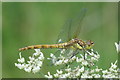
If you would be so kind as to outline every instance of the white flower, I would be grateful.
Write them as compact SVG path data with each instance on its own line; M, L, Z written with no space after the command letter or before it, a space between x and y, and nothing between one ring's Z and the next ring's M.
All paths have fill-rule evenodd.
M94 56L93 48L92 50L91 48L91 52L87 51L88 54L92 56Z
M33 49L35 50L37 54L41 53L40 49Z
M59 71L58 69L57 72L58 74L62 74L64 72L61 70Z
M98 59L101 58L99 57L101 56L97 53L97 54L93 56Z
M40 56L37 58L40 60L44 60L44 56L42 52L41 52Z
M47 73L49 74L44 76L47 78L53 78L53 77L50 73L50 72Z
M59 74L57 73L53 75L55 76L53 77L58 78L59 76Z
M87 66L88 64L89 63L85 60L83 60L81 65Z
M73 60L77 59L76 58L76 56L74 56L70 59Z
M81 76L81 78L89 78L88 71L85 71Z
M80 62L84 61L84 58L80 58L76 57L76 62Z
M120 51L120 40L118 44L115 42L116 50L118 54Z
M103 69L98 69L98 65L97 67L96 65L97 68L94 70L97 72L99 72Z
M43 56L39 56L38 59L40 60L44 60L44 57Z
M39 71L40 71L44 58L44 56L42 52L40 52L40 49L35 49L36 53L35 53L31 56L33 57L29 56L29 61L26 61L28 63L25 63L25 60L21 55L21 52L19 53L20 59L18 59L18 62L20 63L15 63L15 66L19 68L20 69L22 69L26 71L27 72L31 72L32 71L34 73L38 72Z
M66 59L65 58L64 63L66 63L70 60Z
M21 51L19 54L20 59L18 59L18 62L23 63L25 62L25 60L21 55Z
M40 68L39 66L34 66L32 70L34 74L35 73L37 72L41 69Z
M117 68L117 64L116 66L117 62L117 59L114 64L112 62L111 65L112 68Z
M23 69L26 71L27 72L31 72L32 67L27 67Z
M24 68L24 64L17 63L19 64L15 63L15 66L19 68L19 69L23 69Z
M65 68L65 71L70 72L71 70L71 68L67 68L66 70Z
M97 61L99 59L94 58L96 57L91 57L92 62L93 61Z
M84 65L83 67L79 69L79 72L84 72Z
M31 62L32 61L36 59L35 58L30 56L29 58Z
M41 67L43 63L40 61L36 61L37 66Z
M102 76L99 74L93 74L94 78L100 78Z
M33 53L34 56L37 56L41 53L39 51L41 50L35 49L36 53Z
M61 65L63 62L63 60L58 60L60 61L56 61L55 65L58 66L56 65Z
M60 75L60 78L66 78L66 75Z
M103 70L102 72L103 74L107 74L108 72L108 70Z
M65 50L66 49L62 49L61 52L61 54L64 54Z
M55 57L54 54L53 55L51 52L50 57Z
M18 58L18 62L23 63L25 62L25 59L24 58L20 58L19 60Z
M66 73L64 74L65 78L67 78L71 76L71 74L70 73Z
M95 71L93 68L90 72L90 73L94 73Z

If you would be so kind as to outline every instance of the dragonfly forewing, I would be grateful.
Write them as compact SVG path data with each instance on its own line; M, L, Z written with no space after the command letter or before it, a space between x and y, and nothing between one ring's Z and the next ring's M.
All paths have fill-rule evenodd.
M86 13L86 9L84 8L83 8L78 15L79 16L74 17L76 18L70 19L64 24L64 25L62 29L62 30L58 36L58 37L57 41L58 39L58 44L60 41L59 40L61 40L61 42L66 42L70 40L75 38L79 38L80 30L81 32L82 22L84 18Z

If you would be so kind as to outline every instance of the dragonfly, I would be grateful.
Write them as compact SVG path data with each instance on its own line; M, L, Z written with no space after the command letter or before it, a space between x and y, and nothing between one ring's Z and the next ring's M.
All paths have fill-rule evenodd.
M85 41L79 38L81 26L86 13L86 9L82 9L80 12L79 16L76 17L72 19L69 19L64 25L62 30L58 36L58 41L59 39L58 43L54 44L49 44L39 45L35 45L24 47L19 49L19 51L22 51L32 49L49 49L47 48L54 49L52 48L65 49L66 51L66 53L71 51L72 50L73 50L72 54L73 54L72 56L76 54L77 52L82 50L83 51L87 51L91 50L92 46L93 48L94 42L90 40Z

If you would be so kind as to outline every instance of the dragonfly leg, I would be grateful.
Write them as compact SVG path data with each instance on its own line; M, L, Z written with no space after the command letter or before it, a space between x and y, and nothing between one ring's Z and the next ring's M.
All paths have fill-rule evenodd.
M76 50L72 53L72 57L71 55L70 59L76 55L78 54L78 50Z
M86 59L85 56L85 50L84 53L84 61Z
M83 51L82 49L83 52L84 60L86 60L85 53L86 55L86 49L85 51L84 47L82 47Z

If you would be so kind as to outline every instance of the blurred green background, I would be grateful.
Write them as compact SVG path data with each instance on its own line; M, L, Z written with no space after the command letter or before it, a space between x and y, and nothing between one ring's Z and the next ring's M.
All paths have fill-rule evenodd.
M83 23L80 35L80 38L84 40L89 40L89 39L95 42L95 44L94 49L100 53L101 57L97 64L100 68L107 69L110 65L111 62L115 62L116 59L117 61L117 55L114 43L117 42L118 38L118 20L117 3L95 3L89 2L91 3L75 2L74 3L70 2L59 3L53 2L41 2L37 3L33 2L27 3L29 2L22 2L20 3L14 2L8 3L10 2L4 2L2 5L2 23L3 27L2 38L3 49L2 58L2 62L3 66L2 67L3 73L2 77L5 78L36 78L43 77L43 75L42 74L37 74L27 73L22 70L20 70L14 66L14 63L17 62L18 57L19 59L18 53L19 53L18 49L25 46L29 45L42 44L52 44L56 43L57 38L63 26L69 18L73 18L76 17L82 8L87 8L87 12ZM49 70L51 71L55 69L51 67L47 67L46 61L41 70L41 73L42 73L46 74ZM42 51L46 57L48 57L50 53L55 51L55 49L51 50L52 49L44 49ZM24 51L21 55L27 58L33 51L34 50L28 50L30 51Z
M2 2L0 2L0 66L1 64L0 69L0 80L2 77Z

